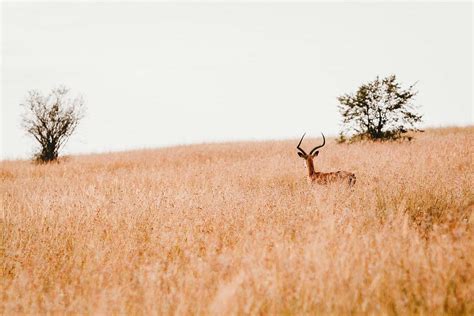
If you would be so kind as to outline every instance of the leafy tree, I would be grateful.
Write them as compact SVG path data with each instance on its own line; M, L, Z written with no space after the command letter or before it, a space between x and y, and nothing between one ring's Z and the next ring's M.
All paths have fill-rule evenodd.
M25 110L22 119L22 125L28 134L32 135L39 144L40 148L35 155L36 160L43 163L54 161L58 158L59 152L73 133L83 117L84 111L84 102L83 98L79 96L73 99L68 98L69 89L63 86L52 90L48 96L44 96L36 90L29 91L25 101L22 105Z
M340 141L344 141L347 135L351 136L351 140L365 138L376 140L398 139L405 133L409 131L420 131L416 126L422 119L422 115L417 113L417 107L413 103L413 99L418 92L413 89L416 83L405 89L397 81L395 75L391 75L381 80L377 75L375 80L360 86L355 94L346 94L338 97L339 104L339 110L342 116L343 128L340 135Z

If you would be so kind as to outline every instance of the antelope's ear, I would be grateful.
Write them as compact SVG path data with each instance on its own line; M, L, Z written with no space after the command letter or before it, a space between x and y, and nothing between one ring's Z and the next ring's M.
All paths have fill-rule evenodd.
M319 152L319 150L318 150L313 154L313 158L314 157L318 156Z
M304 158L305 158L304 154L300 152L297 153L299 157Z

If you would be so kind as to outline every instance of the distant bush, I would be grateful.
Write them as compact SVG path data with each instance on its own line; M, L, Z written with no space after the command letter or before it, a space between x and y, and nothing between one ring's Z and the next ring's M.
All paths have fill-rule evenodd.
M73 99L67 97L69 90L65 87L60 87L52 90L48 96L44 96L39 92L35 90L29 91L25 103L21 104L25 109L22 119L22 124L28 134L33 136L40 146L38 151L35 155L36 161L44 163L54 161L58 158L59 152L73 133L78 125L84 114L84 102L83 98L79 96Z
M422 119L422 115L417 113L417 107L413 103L413 99L417 93L414 89L415 84L411 85L407 89L403 89L396 79L396 75L391 75L381 80L377 75L375 80L360 86L355 94L346 94L338 97L339 104L339 110L342 116L343 129L338 140L339 142L354 141L365 139L374 140L393 140L403 138L412 139L403 135L409 131L420 131L416 126Z

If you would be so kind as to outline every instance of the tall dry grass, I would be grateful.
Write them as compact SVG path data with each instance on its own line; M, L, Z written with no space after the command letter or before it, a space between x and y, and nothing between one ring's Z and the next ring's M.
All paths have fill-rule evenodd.
M474 314L473 157L474 127L432 130L420 135L413 142L340 145L330 142L315 160L316 168L325 171L341 169L357 173L357 184L352 190L342 186L312 186L307 183L303 161L296 156L295 141L198 145L146 151L71 157L60 164L40 165L19 161L1 162L1 313L179 314L361 314Z

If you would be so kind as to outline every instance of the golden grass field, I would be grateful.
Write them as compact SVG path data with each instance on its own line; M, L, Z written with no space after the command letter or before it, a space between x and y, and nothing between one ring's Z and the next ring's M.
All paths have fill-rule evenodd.
M357 183L353 189L340 185L320 186L307 183L304 161L297 156L295 147L298 140L195 145L161 149L68 157L58 164L36 165L27 161L1 161L1 314L43 314L47 313L180 315L279 314L425 314L474 314L474 127L427 130L410 142L337 144L331 139L315 160L316 169L323 171L347 170L356 173ZM322 140L307 138L302 146L309 148Z

